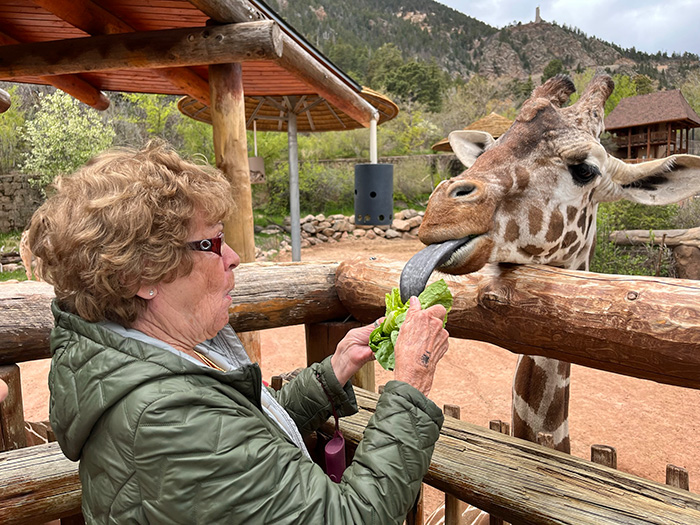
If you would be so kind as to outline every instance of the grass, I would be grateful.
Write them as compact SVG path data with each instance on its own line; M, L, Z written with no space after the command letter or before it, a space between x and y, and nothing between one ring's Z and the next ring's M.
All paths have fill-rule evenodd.
M21 268L16 270L8 272L0 272L0 282L11 281L9 280L26 281L27 279L25 269Z
M19 253L19 245L22 232L18 230L5 233L0 233L0 254L15 253ZM22 267L16 270L8 272L0 272L0 282L12 280L17 280L22 281L27 280L25 271Z

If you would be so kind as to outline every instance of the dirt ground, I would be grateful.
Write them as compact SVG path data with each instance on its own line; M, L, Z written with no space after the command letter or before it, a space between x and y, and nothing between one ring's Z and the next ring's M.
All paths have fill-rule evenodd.
M666 463L686 468L690 474L690 491L700 493L700 450L695 437L700 430L700 392L617 375L573 365L571 380L570 425L572 454L589 460L591 444L602 444L616 447L619 470L664 483ZM460 405L463 420L483 426L493 419L510 420L511 381L517 355L486 343L451 338L449 351L439 366L430 396L440 407L447 403ZM340 261L364 254L406 261L422 247L421 242L401 240L383 241L354 240L316 246L302 250L302 261ZM264 379L305 365L304 326L294 326L262 331L262 369ZM48 416L47 360L21 364L25 419L33 421L45 420ZM376 364L377 385L386 383L393 376ZM429 511L439 503L438 495L428 491L425 507ZM290 261L292 256L284 253L279 261Z

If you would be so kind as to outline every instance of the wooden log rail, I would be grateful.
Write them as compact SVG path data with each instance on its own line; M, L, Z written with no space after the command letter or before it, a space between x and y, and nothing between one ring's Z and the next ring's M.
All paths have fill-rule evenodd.
M335 273L339 263L244 263L236 271L236 287L232 293L233 301L229 314L232 326L239 332L321 322L328 320L347 318L349 314L338 298L335 288ZM19 283L0 283L0 365L50 358L49 336L54 323L49 306L54 295L52 286L44 282L27 281Z
M700 389L700 283L688 280L599 274L558 269L546 266L490 265L478 272L462 277L445 277L455 298L453 308L448 317L447 328L452 337L485 341L519 354L541 355L593 368L678 386ZM357 261L342 262L337 271L336 285L341 301L358 321L369 321L384 313L384 295L399 282L403 262Z
M469 276L447 279L456 300L446 326L453 337L486 341L516 353L542 355L594 368L679 386L700 388L700 283L686 280L594 274L539 266L492 266ZM350 312L358 321L369 322L384 314L384 295L397 285L402 267L400 262L358 260L337 264L289 263L281 265L266 263L246 263L237 270L237 283L230 315L231 324L239 331L256 330L343 318ZM49 357L48 336L53 323L48 306L53 294L50 287L44 283L0 284L0 365Z
M442 491L481 508L514 524L523 523L597 525L601 523L660 524L666 525L700 523L700 496L628 474L448 417L441 433L425 482ZM0 453L0 524L15 525L43 522L79 513L81 499L77 464L65 458L55 443ZM341 429L353 447L358 443L375 408L378 394L356 388L360 411L353 416L341 419ZM332 433L334 424L330 419L323 430Z
M683 245L700 248L700 227L695 228L664 230L631 230L613 231L609 236L610 241L619 245L646 245L650 244L659 245L663 242L666 246L673 247Z

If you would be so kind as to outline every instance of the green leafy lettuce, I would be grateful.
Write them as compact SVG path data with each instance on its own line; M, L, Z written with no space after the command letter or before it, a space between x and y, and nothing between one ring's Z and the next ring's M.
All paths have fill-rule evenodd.
M409 307L409 303L402 303L399 288L393 288L391 293L385 295L386 307L385 320L370 334L369 346L374 352L377 360L385 370L393 370L395 365L394 348L399 332L400 327L404 321ZM437 304L443 305L449 313L453 303L453 297L444 280L440 279L426 287L418 297L422 310ZM443 322L443 327L447 319L447 313Z

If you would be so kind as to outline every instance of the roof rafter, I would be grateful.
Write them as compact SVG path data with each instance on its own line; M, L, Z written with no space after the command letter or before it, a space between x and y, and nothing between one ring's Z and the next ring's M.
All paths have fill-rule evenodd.
M282 52L281 33L276 23L271 21L261 21L210 27L176 29L135 33L124 33L0 47L0 76L28 76L48 73L52 75L96 71L139 68L156 68L160 66L237 63L249 60L272 59L280 56Z
M41 75L41 80L61 90L84 103L98 110L104 110L109 107L110 102L106 95L87 81L76 75L69 75L47 76ZM4 45L14 45L21 44L21 42L7 34L0 32L0 42Z
M94 35L135 32L138 28L133 27L116 16L106 9L89 0L81 1L81 9L76 9L74 0L32 0L38 5L65 21L89 34ZM155 73L165 78L173 85L205 104L210 105L210 95L208 83L194 71L185 67L178 68L164 68L154 69Z

